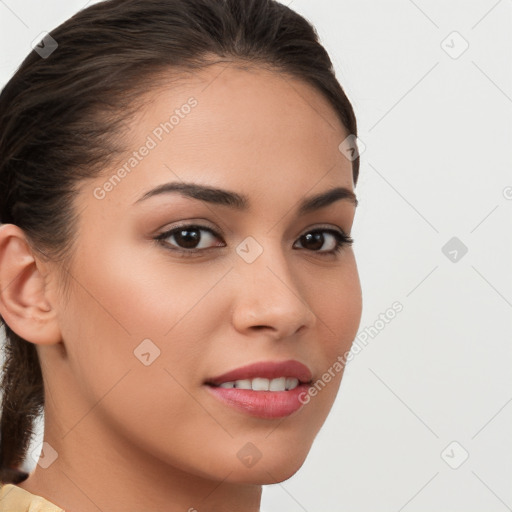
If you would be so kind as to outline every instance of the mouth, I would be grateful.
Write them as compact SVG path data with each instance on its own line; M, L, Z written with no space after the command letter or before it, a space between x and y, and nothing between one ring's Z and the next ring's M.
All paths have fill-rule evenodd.
M215 387L227 389L242 389L256 391L269 391L273 392L294 390L299 384L306 384L293 377L280 377L272 379L257 377L252 379L239 379L239 380L223 382L219 385L211 384L206 384Z
M249 415L269 419L287 416L300 409L303 404L300 399L301 395L308 389L312 382L312 374L308 367L294 360L279 362L261 362L238 368L203 382L209 391L223 403Z
M294 389L301 384L308 384L312 382L312 374L309 368L305 365L295 360L281 361L283 362L264 361L238 368L207 380L205 384L216 387L244 389L251 389L255 391L282 391Z

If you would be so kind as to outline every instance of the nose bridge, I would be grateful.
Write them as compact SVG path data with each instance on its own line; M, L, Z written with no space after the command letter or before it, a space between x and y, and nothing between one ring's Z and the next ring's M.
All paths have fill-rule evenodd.
M296 283L294 278L290 271L289 264L278 241L270 236L264 238L259 236L259 241L253 237L249 236L237 246L236 251L239 257L237 264L240 270L244 274L244 278L251 282L251 287L257 286L256 288L278 291L286 288L291 295L298 295L299 291L296 287Z
M303 296L302 288L293 274L290 270L289 262L282 250L281 244L271 237L260 237L261 242L252 237L248 237L236 247L237 256L236 265L243 284L239 288L240 292L236 299L237 303L235 307L239 313L237 317L240 323L246 326L267 326L282 331L282 335L290 334L304 325L311 326L314 320L314 315L307 302L307 298Z

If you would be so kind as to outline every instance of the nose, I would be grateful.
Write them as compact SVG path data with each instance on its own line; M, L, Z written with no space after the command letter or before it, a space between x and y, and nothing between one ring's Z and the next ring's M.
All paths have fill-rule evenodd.
M294 275L282 251L266 248L260 256L252 263L248 263L241 258L236 263L235 273L237 282L232 321L235 328L240 332L247 334L264 332L275 339L282 339L292 336L300 331L312 328L316 322L316 316L307 302L305 294L306 281L298 276Z

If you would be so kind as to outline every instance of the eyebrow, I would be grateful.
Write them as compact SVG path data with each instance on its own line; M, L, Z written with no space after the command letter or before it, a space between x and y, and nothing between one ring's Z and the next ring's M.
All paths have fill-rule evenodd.
M226 206L235 210L246 211L249 209L249 200L247 196L231 191L214 187L187 182L169 182L158 186L148 191L133 204L139 203L151 197L163 194L174 193L178 193L187 197L218 205ZM343 187L336 187L323 192L303 199L298 207L298 211L299 215L304 215L325 207L339 200L346 200L352 203L357 207L358 201L354 192L347 188Z

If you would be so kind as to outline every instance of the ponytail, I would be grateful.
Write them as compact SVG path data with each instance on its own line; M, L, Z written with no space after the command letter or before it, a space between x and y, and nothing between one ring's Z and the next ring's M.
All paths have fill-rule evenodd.
M4 323L7 338L4 347L4 357L3 372L1 382L2 395L0 425L0 483L18 483L28 478L28 473L18 469L23 463L31 440L34 434L34 422L43 410L44 398L42 374L35 345L20 338Z

